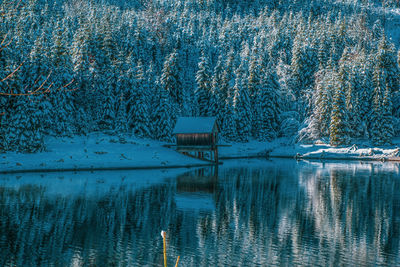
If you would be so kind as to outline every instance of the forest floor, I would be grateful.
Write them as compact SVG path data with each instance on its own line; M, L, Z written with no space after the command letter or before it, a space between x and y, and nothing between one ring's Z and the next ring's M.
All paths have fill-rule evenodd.
M11 152L0 154L0 173L35 172L53 171L100 170L143 169L197 167L210 165L210 163L182 155L171 148L164 147L164 142L127 136L119 137L98 133L93 133L86 136L76 136L72 138L63 138L47 137L46 142L46 151L31 154ZM233 158L264 157L274 157L323 160L378 160L382 161L391 160L400 161L400 138L395 139L393 145L382 147L373 147L367 142L360 142L350 146L334 148L327 144L295 144L286 138L280 138L270 142L251 141L244 143L229 143L223 142L224 146L220 147L219 154L221 160Z

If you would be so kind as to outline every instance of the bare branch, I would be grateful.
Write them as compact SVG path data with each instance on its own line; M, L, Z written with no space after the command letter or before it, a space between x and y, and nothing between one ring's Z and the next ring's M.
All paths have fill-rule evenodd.
M3 45L7 38L8 34L9 33L6 33L1 43L0 42L0 46L4 46Z
M70 82L63 86L63 88L67 88L69 86L73 83L75 79L72 79Z
M32 86L32 87L36 85L39 80L39 78L37 78L33 85ZM29 86L30 85L26 85L24 89L24 91L27 90L27 89Z
M3 44L5 43L7 39L8 33L6 33L1 43L0 44L0 52L11 44L13 40L13 37L11 37L11 38L8 42L7 44Z
M47 82L51 75L52 71L51 69L47 77L46 76L46 80L38 87L40 88L38 88L31 93L34 94L39 91L42 90L43 87Z
M24 63L23 61L16 69L3 79L0 81L1 82L3 82L10 78L21 68Z

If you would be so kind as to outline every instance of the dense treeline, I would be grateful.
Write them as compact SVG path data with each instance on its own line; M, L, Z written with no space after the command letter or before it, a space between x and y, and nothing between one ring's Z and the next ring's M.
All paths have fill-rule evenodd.
M384 31L384 22L374 10L378 7L397 7L397 1L344 1L340 3L328 0L286 1L273 0L235 1L222 0L184 1L131 1L31 0L18 3L7 1L0 3L0 94L0 150L35 151L43 149L43 134L67 136L101 130L116 133L132 133L138 136L169 140L177 116L217 116L225 140L246 141L250 139L271 140L280 136L289 136L301 141L322 139L334 145L346 144L357 138L367 138L379 145L390 143L393 136L400 133L399 61L396 49Z

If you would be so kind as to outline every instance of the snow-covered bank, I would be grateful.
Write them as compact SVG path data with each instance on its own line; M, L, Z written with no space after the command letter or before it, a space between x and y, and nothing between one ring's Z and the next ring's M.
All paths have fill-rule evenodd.
M87 136L77 136L73 138L59 138L49 137L46 141L47 150L39 153L29 154L11 152L0 154L0 173L21 172L63 171L86 170L105 170L138 169L172 168L181 167L193 167L211 165L206 162L182 155L171 149L161 146L165 143L147 139L128 138L128 137L120 138L103 134L94 133Z
M0 173L36 172L53 171L71 171L139 169L178 168L208 166L210 163L185 156L169 148L163 147L163 142L146 139L140 139L132 137L121 138L98 133L94 133L87 136L77 136L73 138L57 138L51 137L46 140L47 150L39 153L29 154L11 152L0 154ZM245 143L227 143L228 146L222 146L219 151L220 159L255 157L274 157L325 160L357 160L400 161L400 139L396 139L393 146L387 147L371 147L366 144L337 148L324 144L290 144L288 139L282 138L269 142L252 141Z
M360 142L360 145L355 144L345 147L333 147L327 144L293 144L289 145L288 139L282 138L269 143L254 141L246 143L234 143L229 147L221 147L220 152L221 158L255 157L257 156L262 157L290 158L305 159L330 160L347 160L388 161L400 161L400 138L395 139L393 146L377 147L372 146L368 143L364 143Z

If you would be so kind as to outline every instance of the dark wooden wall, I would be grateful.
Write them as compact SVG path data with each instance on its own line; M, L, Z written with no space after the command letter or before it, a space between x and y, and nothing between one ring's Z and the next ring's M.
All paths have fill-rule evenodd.
M213 138L213 134L211 133L204 133L200 134L176 134L177 146L215 146L215 138Z

